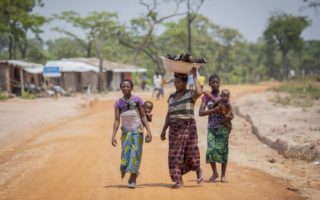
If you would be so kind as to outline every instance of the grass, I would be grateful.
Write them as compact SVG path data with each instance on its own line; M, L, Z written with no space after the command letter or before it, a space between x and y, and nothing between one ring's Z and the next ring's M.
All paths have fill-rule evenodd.
M36 98L37 96L36 95L29 92L23 92L21 96L21 98L26 99L32 100Z
M283 82L280 86L272 89L272 91L278 92L274 99L272 99L273 102L278 104L287 105L292 105L302 107L310 107L313 105L313 101L316 100L320 99L320 82L314 79L307 79L303 80L295 80ZM280 95L280 93L285 93L289 95Z
M8 99L8 96L4 95L2 91L0 89L0 101L3 101Z

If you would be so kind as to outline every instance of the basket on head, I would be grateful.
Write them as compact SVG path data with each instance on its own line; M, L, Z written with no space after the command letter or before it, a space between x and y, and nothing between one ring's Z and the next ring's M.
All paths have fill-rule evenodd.
M177 61L169 59L165 57L161 57L162 61L163 61L163 65L166 71L179 73L184 74L189 74L194 66L196 68L198 69L202 64L203 63L189 63L181 61Z

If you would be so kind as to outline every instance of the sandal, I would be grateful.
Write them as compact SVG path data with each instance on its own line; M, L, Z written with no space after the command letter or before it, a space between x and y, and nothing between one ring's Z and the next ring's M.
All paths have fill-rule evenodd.
M129 183L128 186L129 188L134 189L136 188L136 183L132 182L134 183Z
M215 182L216 180L219 176L218 174L216 174L212 175L209 179L209 182Z
M225 177L221 177L221 182L224 183L228 183L228 181Z
M200 173L201 173L199 178L197 180L197 184L201 184L204 180L204 174L202 169L200 169Z
M179 182L178 182L172 185L173 190L174 189L178 189L184 187L184 184Z

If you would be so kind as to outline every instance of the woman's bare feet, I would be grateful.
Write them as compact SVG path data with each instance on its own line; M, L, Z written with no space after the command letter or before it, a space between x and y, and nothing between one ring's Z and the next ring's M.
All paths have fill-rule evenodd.
M204 180L204 174L202 169L199 169L197 172L197 184L201 184Z
M184 186L183 182L178 182L174 184L171 186L173 189L178 189L184 187Z
M221 182L226 183L228 183L228 179L227 181L226 177L221 177Z
M121 174L121 178L123 181L123 177L124 178L126 173L125 168L120 167Z
M209 179L209 182L215 182L218 177L219 177L218 173L214 173Z

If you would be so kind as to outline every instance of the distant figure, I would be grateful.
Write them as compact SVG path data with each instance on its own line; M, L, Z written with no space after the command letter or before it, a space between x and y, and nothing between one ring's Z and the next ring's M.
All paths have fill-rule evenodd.
M91 96L91 85L89 84L87 89L86 92L86 96L89 97Z
M157 72L156 73L153 77L154 91L153 89L152 97L153 97L155 92L159 92L157 94L157 99L159 99L160 95L163 91L162 86L162 76L158 74L160 73Z
M201 75L198 77L198 81L201 88L203 91L203 89L205 82L206 79L205 76Z
M193 75L188 75L188 82L189 90L194 90L194 82Z
M146 89L147 81L148 78L146 73L143 73L141 77L142 82L141 83L141 89L144 91Z

